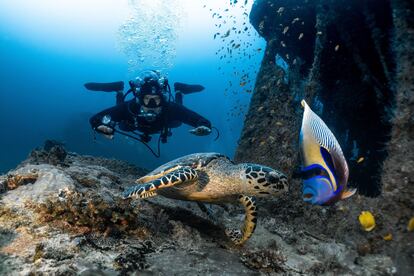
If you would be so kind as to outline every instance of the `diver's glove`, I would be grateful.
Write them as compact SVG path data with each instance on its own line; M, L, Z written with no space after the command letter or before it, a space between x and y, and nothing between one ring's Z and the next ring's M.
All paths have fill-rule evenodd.
M100 126L96 127L96 131L97 131L102 134L107 138L109 139L113 139L114 129L112 127L105 125L98 125Z
M211 133L211 129L209 127L203 126L199 126L199 127L189 130L190 133L198 136L202 136L209 135Z

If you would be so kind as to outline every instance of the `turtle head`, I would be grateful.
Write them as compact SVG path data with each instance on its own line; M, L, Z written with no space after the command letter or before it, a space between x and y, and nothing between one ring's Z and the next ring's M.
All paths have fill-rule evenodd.
M247 182L248 188L247 190L253 194L251 195L260 196L278 195L288 191L288 184L287 177L282 173L269 167L264 166L255 164L247 164L244 171L245 178Z

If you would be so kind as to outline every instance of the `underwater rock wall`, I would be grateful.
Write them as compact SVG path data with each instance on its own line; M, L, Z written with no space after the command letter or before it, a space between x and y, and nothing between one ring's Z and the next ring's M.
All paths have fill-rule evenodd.
M287 84L283 80L286 74L281 67L276 65L274 61L275 52L271 41L266 48L265 55L258 74L254 92L244 126L235 157L235 160L239 162L255 162L267 165L281 170L286 173L290 172L292 167L296 164L298 132L296 131L300 126L299 114L296 108L296 101Z
M384 190L387 194L402 198L401 194L395 193L401 190L409 194L403 197L408 199L407 205L410 205L412 211L414 208L414 108L414 2L398 0L392 2L394 14L394 23L396 27L394 45L397 63L396 66L396 100L391 138L387 148L389 156L384 163L383 172L383 182Z
M387 208L394 226L393 231L404 231L406 227L404 223L413 216L414 212L414 2L410 1L397 0L392 2L393 17L395 28L395 36L393 45L396 56L396 101L394 115L392 122L393 126L390 141L387 148L388 156L384 163L382 175L383 189L383 198L380 199ZM414 240L411 236L398 235L399 242L393 245L393 253L398 264L404 262L413 264L414 258ZM414 268L401 271L401 275L412 275Z
M297 145L302 111L300 105L300 100L304 98L334 132L348 160L350 168L350 185L358 187L360 194L375 196L381 192L381 167L387 155L386 146L390 138L392 109L395 98L395 60L392 53L392 37L393 23L390 2L385 0L367 1L354 1L336 0L326 1L288 0L257 0L253 6L250 16L250 21L256 29L267 41L267 46L239 143L235 159L239 161L260 161L284 170L288 173L293 171L299 164Z
M299 164L298 139L302 114L299 101L304 97L333 131L341 145L350 167L350 184L357 187L359 194L335 206L322 208L301 203L299 181L292 178L291 191L288 198L262 206L275 217L292 221L301 228L327 235L357 247L359 256L354 263L360 262L359 258L383 254L391 257L396 268L388 274L410 275L414 273L413 234L407 225L414 213L414 11L414 2L405 0L385 1L313 1L299 0L287 1L257 0L250 15L251 22L267 42L267 46L235 157L236 161L262 162L292 175ZM377 223L375 229L368 233L360 230L357 222L358 214L366 209L374 214ZM378 196L372 199L360 195ZM280 62L280 57L287 63Z

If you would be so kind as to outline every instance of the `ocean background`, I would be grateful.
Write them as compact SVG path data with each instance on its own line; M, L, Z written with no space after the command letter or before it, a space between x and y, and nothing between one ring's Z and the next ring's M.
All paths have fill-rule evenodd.
M132 1L122 0L59 0L2 0L0 7L0 174L17 166L36 147L41 147L47 138L64 142L68 151L129 161L134 164L149 169L172 159L189 153L213 151L220 152L232 157L235 151L257 72L262 59L265 42L248 23L248 15L253 1L191 0L175 0L171 1L151 0ZM167 144L161 144L161 158L155 158L142 144L118 135L111 141L96 134L96 141L88 120L90 116L115 104L115 94L109 93L89 92L82 86L86 82L109 82L122 80L126 83L144 69L159 69L168 76L171 85L175 82L202 84L206 89L201 93L184 96L184 105L209 119L220 131L220 138L214 142L215 134L204 137L196 137L187 132L192 127L184 125L174 130ZM154 136L150 144L154 148L158 137Z

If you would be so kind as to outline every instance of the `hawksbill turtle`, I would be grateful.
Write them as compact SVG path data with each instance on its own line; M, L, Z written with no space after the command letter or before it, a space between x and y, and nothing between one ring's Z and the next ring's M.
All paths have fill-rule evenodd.
M123 198L146 198L161 195L169 198L197 202L201 210L205 212L209 211L203 203L219 204L240 202L245 208L245 218L244 225L240 230L236 229L226 230L226 234L237 244L242 244L250 238L256 228L257 216L256 197L276 196L288 190L288 183L287 178L283 173L262 165L247 163L236 164L224 155L217 153L194 153L174 160L162 165L136 181L139 184L128 188L123 193Z

